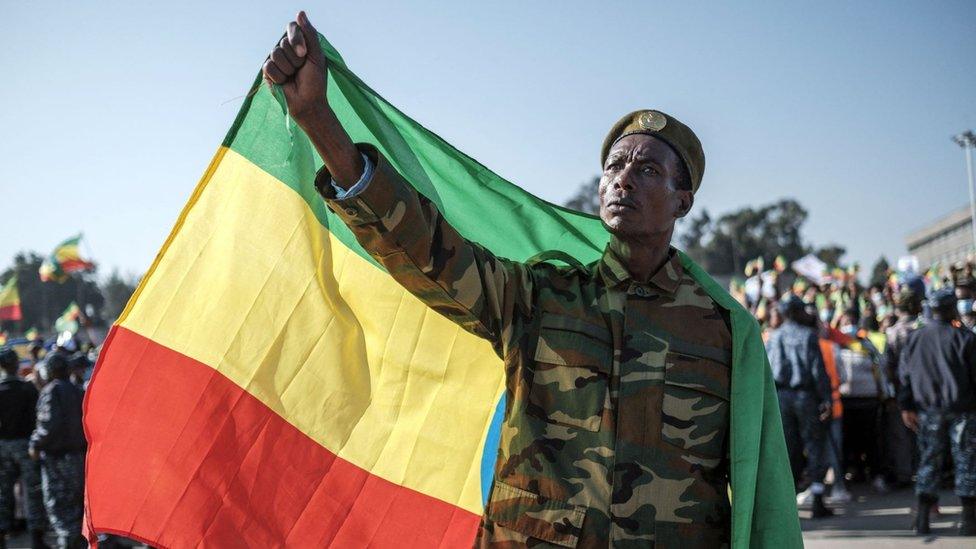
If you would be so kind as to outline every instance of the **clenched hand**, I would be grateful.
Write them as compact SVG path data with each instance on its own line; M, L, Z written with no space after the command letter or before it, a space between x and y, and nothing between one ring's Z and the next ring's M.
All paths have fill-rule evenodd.
M296 20L288 23L285 35L274 48L263 66L263 74L266 82L281 85L285 95L291 115L300 125L318 109L327 109L326 95L326 86L327 62L320 46L317 32L308 19L304 11L297 15Z

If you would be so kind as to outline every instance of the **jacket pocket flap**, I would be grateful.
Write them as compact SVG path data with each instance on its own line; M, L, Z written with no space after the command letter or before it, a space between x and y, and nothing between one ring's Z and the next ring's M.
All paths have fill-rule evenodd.
M669 351L675 353L693 357L706 359L723 365L727 367L731 365L732 359L730 350L699 344L678 339L673 337L669 339Z
M722 365L714 361L672 352L669 356L665 377L666 384L685 388L715 396L728 402L730 385L729 370Z
M543 319L538 336L534 357L535 361L568 366L586 366L590 370L607 373L611 370L612 356L612 348L608 330L577 318L560 315L546 314Z
M572 316L549 313L544 313L542 320L541 327L582 333L607 345L610 345L610 334L608 328L604 325L596 324L580 318Z
M488 519L497 524L528 536L564 547L573 547L577 545L586 507L569 504L562 501L544 497L522 489L514 487L496 480L493 488L487 511Z

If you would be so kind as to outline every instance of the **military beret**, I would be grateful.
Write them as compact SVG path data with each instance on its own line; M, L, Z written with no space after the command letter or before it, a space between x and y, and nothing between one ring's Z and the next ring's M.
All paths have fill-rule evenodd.
M943 288L936 291L929 296L928 301L929 306L936 309L942 309L950 307L955 307L957 299L954 290L951 288Z
M613 144L628 135L639 134L652 135L664 141L671 146L683 161L689 174L693 192L697 192L702 180L705 164L705 159L701 143L693 131L681 122L667 114L656 110L639 110L624 116L612 127L605 139L601 151L601 166L605 164L606 159Z

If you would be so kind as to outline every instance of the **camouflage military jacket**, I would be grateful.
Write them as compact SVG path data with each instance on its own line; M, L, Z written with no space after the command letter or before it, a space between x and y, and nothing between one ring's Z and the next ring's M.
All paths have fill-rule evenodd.
M489 340L505 364L508 396L494 483L476 544L488 547L551 546L570 547L719 547L729 542L728 445L731 334L721 310L682 268L676 253L646 284L632 280L611 245L601 260L589 266L557 266L546 262L522 263L499 258L458 234L430 201L412 189L374 148L361 146L377 165L368 187L353 197L337 201L327 172L320 172L316 183L331 209L350 227L363 247L413 294L466 329Z

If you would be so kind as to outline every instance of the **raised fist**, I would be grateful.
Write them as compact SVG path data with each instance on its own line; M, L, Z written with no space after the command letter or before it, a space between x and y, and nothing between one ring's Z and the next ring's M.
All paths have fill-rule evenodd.
M287 24L286 34L274 48L262 67L265 82L283 85L282 86L291 116L301 125L304 119L314 114L317 109L328 109L326 98L327 63L318 40L318 34L303 11L298 13L296 20Z

